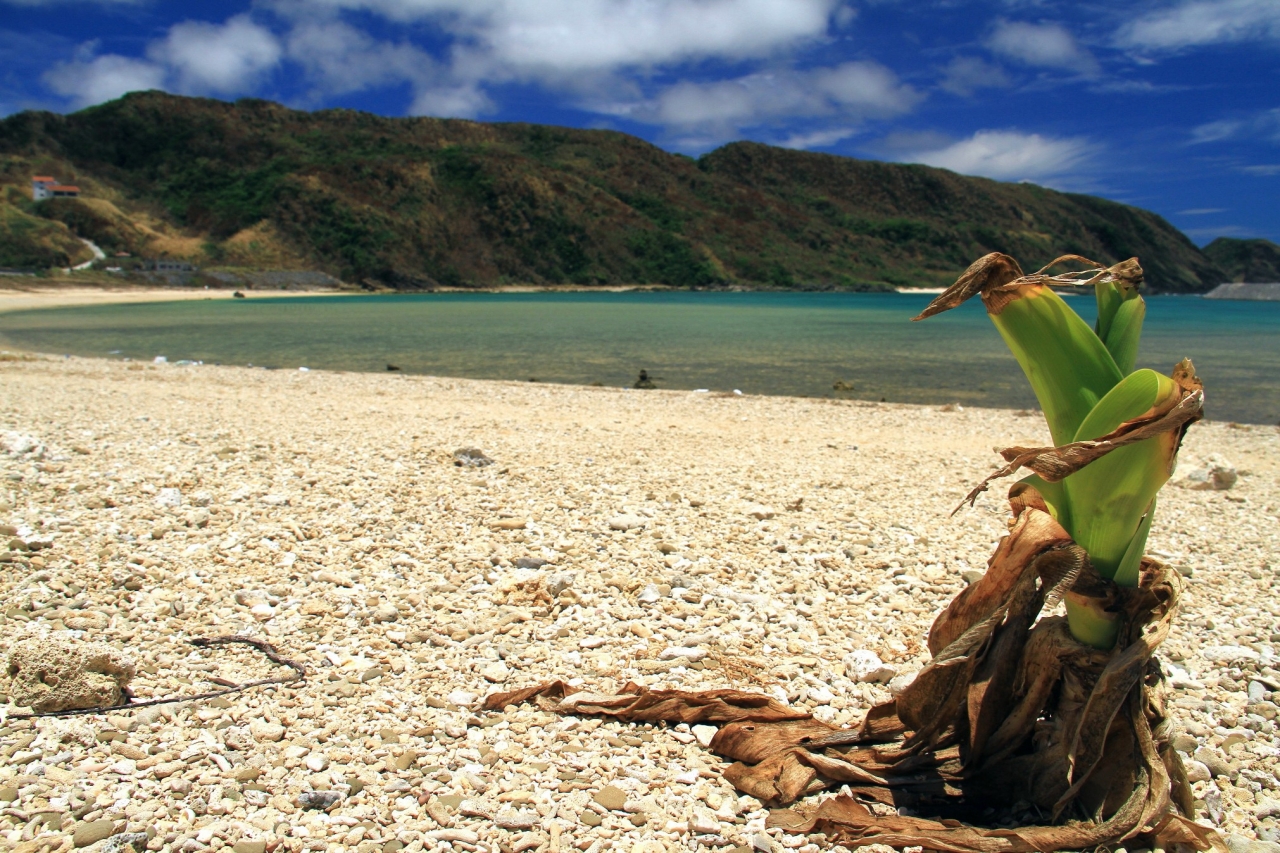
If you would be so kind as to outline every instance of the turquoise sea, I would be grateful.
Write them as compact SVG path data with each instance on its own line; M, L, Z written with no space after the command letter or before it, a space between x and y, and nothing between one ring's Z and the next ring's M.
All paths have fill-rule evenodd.
M0 314L0 344L43 352L150 360L154 357L283 369L382 371L391 363L407 373L561 383L630 385L642 368L663 388L733 390L751 394L830 396L903 402L1024 408L1036 405L1025 380L977 301L919 324L909 321L932 297L918 294L709 293L686 292L572 293L327 296L232 300L221 294L211 300L30 310ZM1213 419L1272 424L1280 420L1280 303L1219 301L1192 297L1148 297L1148 318L1139 363L1167 372L1181 356L1192 357L1206 386L1208 415ZM1095 306L1090 294L1068 300L1091 323ZM832 390L841 381L853 390Z

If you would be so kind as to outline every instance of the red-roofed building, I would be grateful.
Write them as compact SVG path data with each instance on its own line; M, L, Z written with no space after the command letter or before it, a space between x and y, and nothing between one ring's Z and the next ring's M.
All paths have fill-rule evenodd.
M38 201L50 198L61 197L79 197L80 189L76 186L59 184L56 178L48 176L34 176L32 180L33 188L33 200Z

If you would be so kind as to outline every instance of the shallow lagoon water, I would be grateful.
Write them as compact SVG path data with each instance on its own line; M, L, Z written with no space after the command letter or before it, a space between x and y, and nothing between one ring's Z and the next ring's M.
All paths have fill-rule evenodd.
M661 388L731 390L754 394L830 396L901 402L1026 408L1036 404L1025 380L977 301L919 324L909 321L932 297L916 294L665 293L574 293L331 296L193 301L30 310L0 315L0 338L10 346L51 353L254 365L272 368L382 371L391 363L408 373L526 381L627 386L645 368ZM1148 297L1148 319L1138 364L1167 372L1182 355L1192 357L1207 388L1208 414L1215 419L1268 424L1280 421L1280 303L1237 302L1171 297ZM1095 309L1090 294L1069 301L1090 323ZM853 386L851 391L833 391L837 381Z

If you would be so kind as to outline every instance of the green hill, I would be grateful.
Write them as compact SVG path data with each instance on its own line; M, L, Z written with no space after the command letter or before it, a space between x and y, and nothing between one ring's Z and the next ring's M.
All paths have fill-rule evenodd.
M1204 254L1225 272L1224 281L1265 283L1280 282L1280 245L1264 239L1253 239L1247 240L1222 237L1215 240L1203 249Z
M0 121L0 176L15 214L36 217L115 250L183 257L205 264L313 267L352 280L403 289L514 284L663 284L686 287L874 288L948 285L963 267L986 251L1006 250L1031 268L1068 252L1108 262L1139 255L1153 291L1203 291L1219 282L1224 274L1182 234L1154 213L1093 197L963 176L930 167L869 162L740 142L693 160L618 132L424 118L388 118L347 110L300 112L258 99L229 103L147 91L66 116L28 111ZM81 202L35 205L14 196L34 172L75 180L86 192ZM25 257L22 240L11 236L0 252Z

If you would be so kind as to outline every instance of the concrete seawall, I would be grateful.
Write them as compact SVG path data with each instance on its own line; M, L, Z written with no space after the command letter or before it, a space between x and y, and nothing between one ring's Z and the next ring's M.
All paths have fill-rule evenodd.
M1237 283L1225 283L1218 286L1213 290L1205 294L1205 298L1214 299L1268 301L1280 301L1280 283Z

